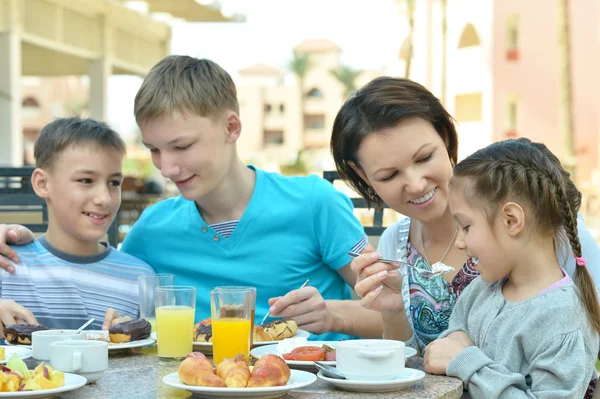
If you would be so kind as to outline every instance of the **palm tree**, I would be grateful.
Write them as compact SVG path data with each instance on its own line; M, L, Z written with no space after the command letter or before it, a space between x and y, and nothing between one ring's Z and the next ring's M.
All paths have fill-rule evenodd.
M447 39L447 0L440 0L441 9L442 13L442 35L441 39L442 43L441 66L441 85L440 98L443 105L445 105L446 97L446 90L447 82L446 84L447 72L446 70L447 66L447 45L446 47Z
M305 91L304 82L306 75L312 67L311 57L309 53L303 53L293 52L293 58L289 61L288 67L295 75L297 79L299 92L300 130L301 143L300 147L301 151L304 147L305 128L304 123L304 93Z
M407 56L405 62L405 70L404 77L409 78L411 66L412 57L413 53L413 46L412 41L414 29L414 16L415 0L405 0L407 11L408 24L409 30L407 40L408 40L407 47Z
M565 167L571 174L574 181L576 177L576 165L573 122L572 99L570 44L569 13L569 0L557 0L558 24L558 55L559 71L558 75L559 87L559 132L562 139L564 151L564 159L563 163Z
M344 95L345 97L353 93L357 88L355 82L357 78L362 72L362 70L356 70L349 66L341 65L337 69L329 71L338 81L344 88Z

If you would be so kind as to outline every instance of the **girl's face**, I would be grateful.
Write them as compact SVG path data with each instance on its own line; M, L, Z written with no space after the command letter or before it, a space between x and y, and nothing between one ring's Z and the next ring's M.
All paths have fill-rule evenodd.
M423 222L429 222L441 217L448 209L448 187L452 174L452 165L449 158L446 145L430 123L420 118L410 118L402 121L394 127L370 134L362 142L357 153L360 166L356 165L357 172L376 192L389 207L402 214Z

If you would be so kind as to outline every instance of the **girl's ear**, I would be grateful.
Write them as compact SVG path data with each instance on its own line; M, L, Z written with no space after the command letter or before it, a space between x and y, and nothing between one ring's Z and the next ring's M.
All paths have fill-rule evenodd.
M348 163L350 166L359 176L367 185L371 185L370 184L364 173L361 168L356 165L353 161L348 161Z
M40 198L47 199L49 196L49 177L48 172L40 168L36 168L32 173L31 182L33 188L35 192Z
M500 215L502 219L502 222L506 229L509 236L514 237L520 234L524 230L525 226L526 219L526 215L522 207L518 204L514 202L508 202L502 207Z

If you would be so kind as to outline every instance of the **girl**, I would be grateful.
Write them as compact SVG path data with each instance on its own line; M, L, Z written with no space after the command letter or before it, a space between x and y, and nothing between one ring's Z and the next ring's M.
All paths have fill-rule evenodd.
M543 145L524 138L495 143L471 155L456 166L451 182L450 211L460 227L455 247L478 261L476 268L480 274L461 295L451 316L448 329L426 348L424 365L427 372L460 377L473 398L567 398L584 398L589 381L596 377L594 365L599 350L600 310L594 285L582 253L577 231L577 214L582 194L571 190L574 186L557 158ZM556 248L565 248L564 239L569 241L577 265L573 281L561 267L556 254Z

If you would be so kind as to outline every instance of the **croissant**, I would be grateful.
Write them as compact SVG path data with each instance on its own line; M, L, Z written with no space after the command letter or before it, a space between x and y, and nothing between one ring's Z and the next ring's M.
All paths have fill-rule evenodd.
M258 360L255 365L251 376L246 387L261 387L282 386L287 384L291 374L289 367L281 357L271 354L267 354Z
M184 384L194 386L219 387L226 387L225 382L218 376L214 372L213 364L200 352L191 352L182 362L178 370L178 375L180 379Z
M222 379L229 388L245 388L251 375L245 356L240 354L233 358L226 358L216 367L216 375Z

